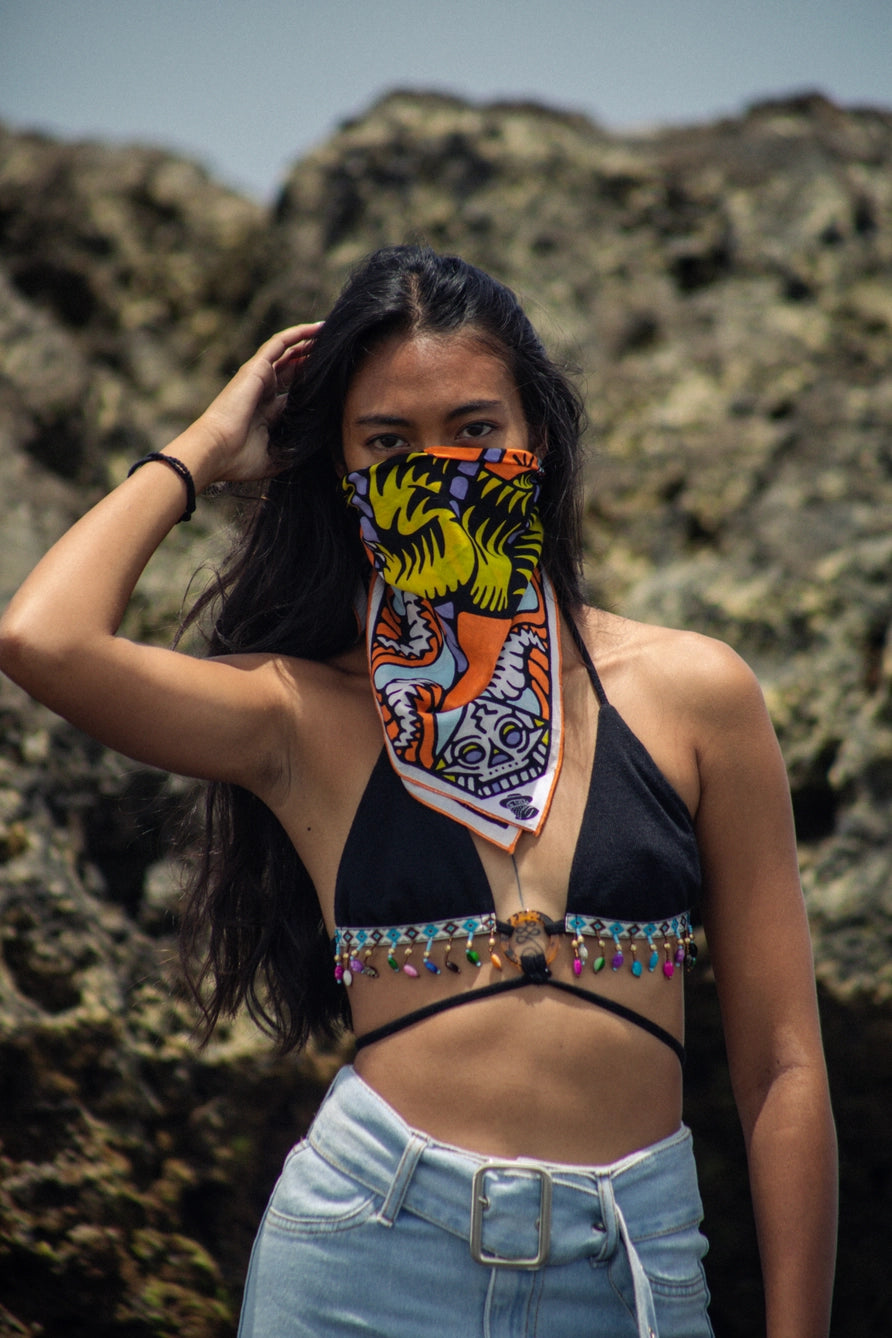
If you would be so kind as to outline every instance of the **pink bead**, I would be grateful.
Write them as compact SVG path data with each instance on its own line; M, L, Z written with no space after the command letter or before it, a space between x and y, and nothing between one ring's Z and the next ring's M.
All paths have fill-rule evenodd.
M574 958L573 965L573 969L574 973L577 977L581 975L583 968L583 964L579 958Z
M418 978L419 972L411 963L406 963L403 967L404 974L412 978Z
M670 961L663 962L663 974L667 979L671 979L674 975L675 967L674 963Z
M341 963L337 963L334 969L334 975L337 982L340 983L343 979L344 969Z

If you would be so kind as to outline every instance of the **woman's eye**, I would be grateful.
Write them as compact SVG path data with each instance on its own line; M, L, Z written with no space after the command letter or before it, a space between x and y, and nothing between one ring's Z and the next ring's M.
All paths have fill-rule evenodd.
M367 444L373 449L384 452L389 452L409 449L409 444L406 439L396 434L382 434L370 440Z
M463 427L460 434L476 439L486 437L496 430L494 424L485 422L472 422Z

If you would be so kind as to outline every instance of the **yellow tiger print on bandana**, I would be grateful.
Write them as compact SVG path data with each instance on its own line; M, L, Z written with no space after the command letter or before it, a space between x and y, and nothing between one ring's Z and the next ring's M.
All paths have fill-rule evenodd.
M530 469L539 465L527 452L517 462L524 471L505 478L491 469L479 470L479 494L471 500L455 497L454 464L478 464L467 455L480 456L479 448L443 448L443 452L412 454L387 463L398 468L372 467L366 499L374 518L375 536L366 538L376 569L387 584L427 599L440 599L450 594L480 612L504 618L523 593L541 556L542 526L535 508L538 488ZM458 475L460 485L468 476Z

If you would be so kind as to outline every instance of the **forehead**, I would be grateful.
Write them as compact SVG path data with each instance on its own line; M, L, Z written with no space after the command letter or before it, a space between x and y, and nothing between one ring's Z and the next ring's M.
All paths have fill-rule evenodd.
M420 397L430 403L449 402L457 397L463 401L501 399L511 408L519 407L519 397L513 377L503 358L471 333L449 335L392 336L373 349L359 366L350 383L345 404L345 415L366 412L374 400L379 408L385 400L389 408Z

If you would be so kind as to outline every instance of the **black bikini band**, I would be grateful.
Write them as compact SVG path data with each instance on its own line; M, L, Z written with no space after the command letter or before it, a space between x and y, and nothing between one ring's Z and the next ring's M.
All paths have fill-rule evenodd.
M543 980L522 974L508 980L498 981L433 1002L366 1033L356 1039L356 1051L399 1032L405 1028L439 1013L479 998L488 997L529 985L547 985L588 1001L641 1028L668 1046L676 1055L681 1065L685 1065L685 1050L682 1044L669 1032L656 1023L632 1009L607 997L553 977Z

